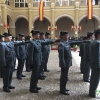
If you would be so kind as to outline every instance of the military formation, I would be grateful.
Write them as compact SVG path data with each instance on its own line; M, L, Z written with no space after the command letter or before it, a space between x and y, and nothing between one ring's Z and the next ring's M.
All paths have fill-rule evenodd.
M7 33L6 32L2 35L0 35L0 76L3 80L3 90L6 92L11 92L10 88L11 89L16 89L14 88L16 87L11 85L12 82L13 72L16 70L16 77L18 80L22 80L23 77L27 77L24 75L23 76L23 71L24 63L26 66L26 71L28 72L32 71L30 82L29 91L33 93L38 93L40 89L42 88L38 86L38 80L44 80L46 77L44 73L45 72L49 72L48 67L47 69L47 64L50 52L50 44L52 44L56 42L58 43L58 49L59 65L60 69L61 67L60 84L60 93L64 95L70 95L69 92L69 91L66 87L67 81L69 80L68 77L69 68L72 66L72 61L71 46L76 45L80 45L80 51L79 56L81 57L80 70L83 75L83 81L85 82L89 82L90 84L89 92L89 96L96 98L96 90L98 86L100 77L100 51L100 31L98 28L94 33L88 32L86 37L85 37L80 41L73 40L69 40L69 33L64 31L61 31L60 34L60 39L54 40L55 39L50 39L50 33L46 32L44 35L44 33L37 30L31 30L32 36L28 36L25 38L24 34L18 34L18 38L16 41L16 38L11 35L13 34ZM16 68L15 70L16 62L16 58L18 61L17 70ZM91 77L90 74L90 70L91 72Z

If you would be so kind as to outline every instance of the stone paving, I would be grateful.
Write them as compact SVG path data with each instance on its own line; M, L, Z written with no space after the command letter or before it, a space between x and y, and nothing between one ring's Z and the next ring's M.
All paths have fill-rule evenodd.
M88 96L89 84L90 83L83 82L82 78L82 74L80 74L79 63L80 65L80 57L78 56L78 52L72 52L73 58L73 66L70 68L69 73L69 80L66 87L70 90L70 94L69 96L63 95L62 96L59 92L59 84L60 72L60 68L58 66L59 63L58 54L57 50L52 50L50 55L48 65L48 69L51 71L44 74L47 76L45 80L39 80L39 82L38 86L42 87L42 88L38 94L30 93L29 91L29 87L31 72L25 72L25 67L23 73L24 75L25 73L26 77L22 79L24 80L17 80L16 77L16 72L14 72L12 85L16 86L16 89L12 90L11 89L11 93L7 93L3 92L2 87L2 79L0 79L0 100L100 100L100 99L98 96L97 99L92 98Z

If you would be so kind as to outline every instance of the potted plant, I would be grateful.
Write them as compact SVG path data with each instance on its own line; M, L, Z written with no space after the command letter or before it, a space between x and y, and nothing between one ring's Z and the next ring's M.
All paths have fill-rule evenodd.
M78 47L78 45L74 45L74 51L77 51Z

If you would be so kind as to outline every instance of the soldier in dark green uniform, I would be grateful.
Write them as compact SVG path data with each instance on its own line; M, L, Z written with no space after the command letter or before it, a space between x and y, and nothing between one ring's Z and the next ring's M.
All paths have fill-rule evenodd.
M3 75L3 66L1 65L1 61L0 64L0 76L2 79ZM0 43L1 45L4 41L4 35L0 35Z
M94 97L95 99L96 95L96 90L100 81L100 29L99 29L95 31L95 40L92 41L91 46L91 55L90 53L91 57L90 58L91 72L90 84L89 91L89 96Z
M28 49L27 51L28 47L29 44L27 44L26 47L26 72L30 72L31 71L31 67L28 62ZM27 36L26 38L26 42L27 41L31 40L31 36Z
M84 57L83 55L84 61L84 70L83 77L83 81L88 82L90 82L90 47L91 41L92 41L94 37L93 33L89 32L87 33L87 37L90 42L86 43L85 42L84 51Z
M44 72L48 72L51 71L47 69L47 65L50 52L50 44L48 44L47 47L48 50L46 51L48 51L47 56L47 58L45 62L44 68ZM45 35L45 39L49 40L50 38L50 33L46 32Z
M32 31L34 30L31 31L33 38L33 39L29 45L28 48L29 63L32 67L32 73L30 83L30 90L29 88L30 92L34 93L38 93L38 90L42 89L41 88L37 86L39 75L40 68L41 66L42 58L42 54L41 49L42 45L51 44L49 43L54 43L55 41L56 40L42 41L40 39L40 32L38 31Z
M80 70L83 75L84 72L84 51L85 53L84 49L85 43L84 42L80 45L80 49L79 56L81 57ZM84 36L83 41L87 40L87 37L85 37Z
M17 79L22 80L22 77L26 77L26 76L22 74L25 60L26 58L26 45L22 45L18 46L14 49L16 49L16 54L18 61L17 74ZM21 42L25 41L24 38L25 40L24 34L19 34L19 40L17 41Z
M68 74L69 68L72 64L72 57L70 47L70 43L69 45L68 39L69 37L68 32L60 32L60 35L61 41L58 46L59 60L59 66L61 69L60 85L60 93L65 95L69 95L68 91L70 90L66 89L66 86Z
M11 85L12 81L13 70L14 66L15 51L15 48L13 47L21 45L25 45L25 42L15 43L14 43L11 41L12 37L13 36L9 33L5 33L3 34L5 37L5 43L4 41L1 45L0 43L0 60L1 64L3 67L3 90L6 92L10 92L10 89L15 89L15 87Z

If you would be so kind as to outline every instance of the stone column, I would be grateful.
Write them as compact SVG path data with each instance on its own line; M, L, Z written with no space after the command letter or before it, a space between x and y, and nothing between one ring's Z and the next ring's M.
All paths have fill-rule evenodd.
M78 22L79 14L79 6L80 4L78 0L76 0L75 5L75 20L74 27L78 26L77 27L79 26L79 22L78 24L79 20ZM78 29L76 29L75 32L75 37L78 37Z
M54 26L55 28L54 17L55 16L54 13L55 15L54 11L55 3L53 1L51 4L51 38L54 39L55 37L55 33ZM53 26L53 27L52 28L52 26Z
M29 2L28 6L29 10L28 9L28 14L29 26L29 33L30 37L32 34L30 33L32 29L32 24L33 26L32 21L32 15L31 8L31 4Z
M14 36L16 37L16 34L15 29L16 29L15 25L11 26L10 27L10 33Z
M3 25L6 24L7 24L7 7L5 3L5 0L1 0L2 8L1 6L2 16L2 21ZM3 26L2 31L3 32L8 32L7 27L4 28Z

